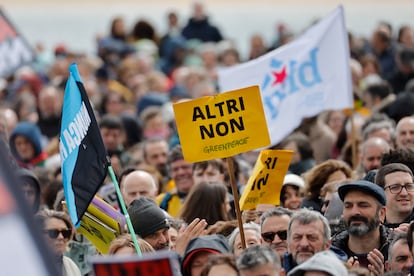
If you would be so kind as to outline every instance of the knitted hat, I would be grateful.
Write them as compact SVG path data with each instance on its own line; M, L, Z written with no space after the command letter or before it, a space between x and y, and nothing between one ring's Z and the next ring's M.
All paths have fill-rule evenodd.
M133 200L128 208L128 213L135 231L142 239L152 234L161 229L170 228L169 223L163 211L158 207L154 201L145 197L140 197L140 198Z

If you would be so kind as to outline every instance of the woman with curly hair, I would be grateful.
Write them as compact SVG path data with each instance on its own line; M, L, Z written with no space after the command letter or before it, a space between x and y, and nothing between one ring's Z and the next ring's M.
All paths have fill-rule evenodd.
M351 168L345 162L338 160L330 159L314 167L306 173L304 174L305 184L305 197L302 201L301 207L309 208L321 212L323 202L320 196L322 187L327 183L334 181L344 180L348 178L353 180L354 174Z

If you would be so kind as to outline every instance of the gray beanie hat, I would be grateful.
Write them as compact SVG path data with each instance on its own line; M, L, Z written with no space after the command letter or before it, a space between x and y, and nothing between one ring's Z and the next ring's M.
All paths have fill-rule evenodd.
M142 238L144 238L152 234L161 229L169 228L169 222L161 208L158 207L154 201L145 197L140 197L140 198L133 200L128 208L128 213L130 217L133 227L136 233Z

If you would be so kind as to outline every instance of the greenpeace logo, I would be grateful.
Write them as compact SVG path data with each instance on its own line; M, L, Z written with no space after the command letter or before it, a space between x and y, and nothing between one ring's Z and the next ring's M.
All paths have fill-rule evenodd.
M91 123L91 119L89 115L88 111L83 101L81 107L72 121L68 125L61 133L60 142L60 150L61 160L64 161L71 152L79 146L86 135L89 127Z
M262 91L265 91L263 99L263 103L269 110L272 119L274 119L278 116L280 104L288 97L296 93L306 92L306 90L322 82L322 81L317 62L317 56L319 49L314 47L309 53L309 56L304 58L299 61L293 59L286 62L281 61L273 58L270 63L270 72L265 77L261 86Z

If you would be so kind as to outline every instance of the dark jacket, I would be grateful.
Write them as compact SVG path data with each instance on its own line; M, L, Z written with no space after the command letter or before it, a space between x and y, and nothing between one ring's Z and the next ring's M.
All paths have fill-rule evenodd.
M182 272L184 276L191 276L190 266L191 268L191 262L195 254L201 251L209 252L213 254L230 253L230 249L227 240L224 236L215 234L213 235L201 236L193 239L190 241L185 251L184 255L182 259Z
M397 228L401 225L399 224L405 223L409 223L414 220L414 209L409 216L405 218L402 222L398 223L387 223L386 218L385 219L384 225L388 228Z
M35 201L33 205L34 206L29 206L32 208L32 212L35 213L39 211L40 205L40 195L41 197L40 183L36 175L29 170L23 168L19 168L17 171L18 180L21 182L19 183L21 186L25 185L29 185L33 187L35 191Z
M348 230L345 230L336 235L332 238L332 245L333 245L341 249L347 254L348 258L353 256L356 255L348 248L348 244L349 236ZM388 228L383 225L380 225L379 232L380 230L380 248L377 249L383 254L385 260L389 259L388 258L388 249L390 242L389 237L389 233Z
M197 39L203 42L218 42L224 39L223 38L218 28L210 24L207 16L203 19L199 20L195 20L194 18L190 18L189 21L182 31L182 36L188 40L193 39Z

